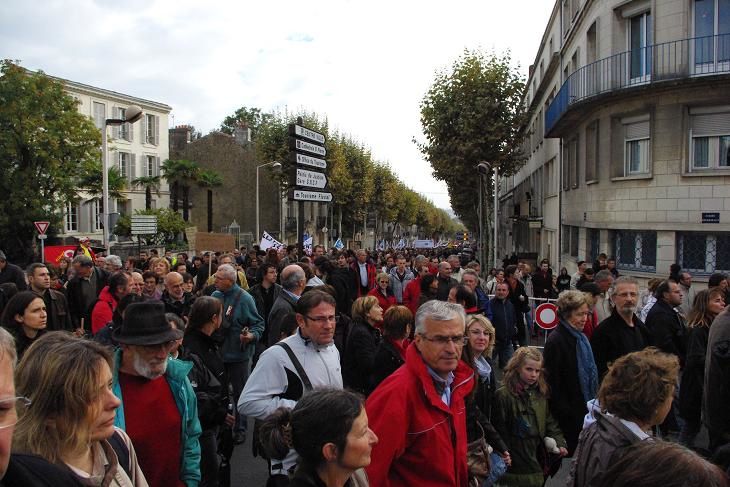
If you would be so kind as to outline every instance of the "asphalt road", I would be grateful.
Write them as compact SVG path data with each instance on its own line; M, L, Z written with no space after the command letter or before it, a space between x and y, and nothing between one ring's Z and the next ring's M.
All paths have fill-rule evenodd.
M241 445L236 446L233 453L231 465L231 487L265 487L268 476L268 469L266 460L259 457L253 457L251 445L251 435L249 434L245 443ZM251 420L249 420L249 432L253 431L253 425Z

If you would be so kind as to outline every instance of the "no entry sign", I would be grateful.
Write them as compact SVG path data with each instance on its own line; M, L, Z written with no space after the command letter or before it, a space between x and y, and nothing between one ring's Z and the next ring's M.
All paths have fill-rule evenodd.
M557 306L551 303L543 303L536 308L535 317L535 321L539 327L546 330L550 330L555 328L559 321L557 310Z

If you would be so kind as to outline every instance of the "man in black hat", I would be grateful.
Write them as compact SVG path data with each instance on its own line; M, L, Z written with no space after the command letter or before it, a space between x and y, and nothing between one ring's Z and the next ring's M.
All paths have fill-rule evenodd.
M202 432L198 418L196 396L187 377L193 363L180 361L169 357L169 351L182 336L182 331L172 328L165 318L165 306L157 301L131 304L125 309L123 325L113 332L113 338L122 348L115 353L113 392L123 402L116 412L115 425L125 430L134 443L139 463L150 487L182 486L197 486L200 480L200 450L198 438Z

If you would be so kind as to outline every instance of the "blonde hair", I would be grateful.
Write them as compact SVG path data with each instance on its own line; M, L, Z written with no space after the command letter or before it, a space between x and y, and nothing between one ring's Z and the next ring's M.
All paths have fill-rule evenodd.
M517 395L520 388L520 370L525 364L527 360L532 360L542 364L543 360L542 354L538 350L534 348L524 346L517 349L512 357L504 369L503 384L512 394ZM547 399L549 395L549 388L545 379L542 370L537 379L537 386L540 393Z
M367 322L367 316L373 307L378 304L378 299L374 296L365 296L356 299L352 306L352 316L353 320L358 319Z
M16 393L32 400L32 406L22 411L15 429L12 450L16 452L36 454L53 463L62 464L64 455L78 450L90 442L91 425L101 411L95 405L99 396L100 364L105 361L112 369L112 355L106 348L95 342L75 337L65 332L52 332L44 335L30 346L17 367L16 376Z
M471 314L473 315L468 315L466 321L465 334L468 338L470 328L473 326L478 325L482 326L489 337L489 346L480 354L486 358L490 358L496 341L496 333L494 327L486 316L478 314ZM473 362L474 356L468 344L463 347L462 355L470 366ZM466 360L470 358L472 360Z

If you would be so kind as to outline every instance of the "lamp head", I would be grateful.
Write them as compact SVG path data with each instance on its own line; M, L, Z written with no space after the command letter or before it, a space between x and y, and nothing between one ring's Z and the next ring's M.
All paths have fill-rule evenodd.
M487 162L482 162L477 165L477 169L479 173L479 174L486 175L491 171L491 167L489 163Z
M134 123L142 117L143 113L141 107L134 105L130 105L125 111L125 123Z
M276 171L281 169L282 168L282 164L279 162L274 162L272 165L272 169Z

